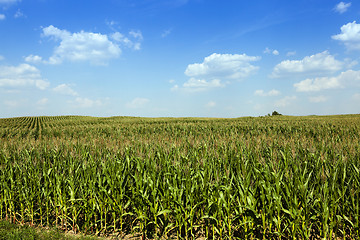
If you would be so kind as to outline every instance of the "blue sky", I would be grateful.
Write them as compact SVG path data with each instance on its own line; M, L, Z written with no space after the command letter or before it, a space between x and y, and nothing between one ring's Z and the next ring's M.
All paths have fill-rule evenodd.
M0 117L48 115L133 116L158 117L232 117L265 115L275 110L286 115L337 114L360 113L360 1L310 0L289 1L285 0L127 0L77 1L61 0L0 0Z

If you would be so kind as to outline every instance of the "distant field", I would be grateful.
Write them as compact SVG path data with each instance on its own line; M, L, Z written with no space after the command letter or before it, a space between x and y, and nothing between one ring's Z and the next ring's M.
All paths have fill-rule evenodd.
M64 230L89 234L122 236L137 233L141 238L228 239L360 239L360 115L290 117L286 116L228 119L184 118L149 118L119 117L103 118L72 116L46 117L27 117L0 119L0 218L21 224L25 223L38 226L58 227Z

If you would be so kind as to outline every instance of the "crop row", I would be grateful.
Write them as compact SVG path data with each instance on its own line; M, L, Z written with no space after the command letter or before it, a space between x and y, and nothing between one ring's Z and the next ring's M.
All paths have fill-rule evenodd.
M360 161L359 130L360 116L351 116L294 118L284 117L225 119L161 119L64 117L59 119L43 118L35 124L42 124L40 137L19 134L34 125L24 124L22 128L1 128L12 121L0 119L0 216L15 222L46 226L57 226L66 230L104 235L112 233L123 234L137 232L145 238L165 238L174 237L188 239L203 237L210 239L328 239L336 238L353 239L360 238ZM17 127L20 119L11 124ZM6 133L2 138L1 131Z

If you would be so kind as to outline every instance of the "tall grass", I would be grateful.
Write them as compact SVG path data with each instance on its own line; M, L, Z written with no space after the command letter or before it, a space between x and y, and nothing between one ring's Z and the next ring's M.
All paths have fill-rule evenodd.
M0 119L0 217L16 223L26 223L43 226L56 226L65 230L101 235L113 233L124 234L137 232L144 238L166 238L193 239L200 237L215 239L357 239L360 235L359 229L360 185L360 115L355 115L320 117L279 117L224 119L153 119L118 117L110 118L99 118L68 116L60 117L32 117Z

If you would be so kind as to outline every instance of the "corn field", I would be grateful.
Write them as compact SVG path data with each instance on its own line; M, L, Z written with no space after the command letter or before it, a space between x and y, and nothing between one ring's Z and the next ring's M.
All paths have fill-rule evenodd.
M56 227L69 231L105 236L110 234L121 236L135 233L143 239L360 239L360 115L332 116L289 117L285 116L229 119L183 118L147 118L119 117L103 118L72 116L46 117L27 117L0 119L0 218L20 224L48 227Z

